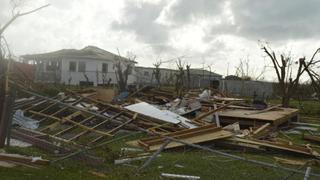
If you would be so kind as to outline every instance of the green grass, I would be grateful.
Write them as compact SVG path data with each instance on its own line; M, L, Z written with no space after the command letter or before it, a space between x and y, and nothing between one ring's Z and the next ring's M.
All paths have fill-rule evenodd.
M237 160L230 159L225 157L204 151L190 148L182 148L163 152L156 160L152 162L150 166L138 173L137 168L141 166L145 160L132 162L129 166L123 165L114 165L112 160L120 158L120 148L126 146L124 143L128 140L134 139L137 137L131 137L121 141L111 144L104 148L99 149L99 155L107 160L105 164L97 166L89 166L80 161L70 160L61 161L39 169L35 169L23 167L7 168L0 168L0 177L4 179L30 179L34 180L41 179L100 179L102 178L93 175L88 171L94 171L104 173L107 177L104 179L160 179L161 172L170 173L192 175L199 176L203 179L281 179L290 174L282 170L257 166L257 165ZM274 163L274 156L292 159L307 159L307 158L281 152L256 152L236 150L231 150L220 147L215 147L222 151L248 158L271 163ZM55 159L56 157L47 155L46 153L35 148L30 147L26 148L8 148L7 152L17 153L21 154L41 156L48 159ZM299 143L303 144L308 143L301 140L301 136L292 135L291 138L299 139ZM290 179L302 179L303 175L295 175ZM312 172L316 172L320 173L319 167L312 167ZM299 166L289 166L296 169Z
M304 116L316 117L318 116L319 118L320 114L320 101L311 100L307 101L306 100L304 101L299 102L298 100L291 100L290 103L290 107L297 108L300 110L300 114ZM276 104L281 104L281 100L277 99L273 99L275 100L270 100L269 103Z

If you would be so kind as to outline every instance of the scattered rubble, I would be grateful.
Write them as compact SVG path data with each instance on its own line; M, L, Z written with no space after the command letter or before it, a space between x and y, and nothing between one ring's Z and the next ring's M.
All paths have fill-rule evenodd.
M202 143L213 143L219 145L264 151L272 149L281 152L288 152L318 159L320 155L312 146L295 144L290 141L284 142L277 140L272 134L277 133L282 133L281 126L301 126L309 128L293 128L299 130L317 131L318 125L299 123L298 109L284 108L274 104L264 109L259 109L242 99L218 96L214 94L209 90L187 93L181 98L174 97L174 93L145 86L125 96L118 97L116 101L111 102L111 97L106 100L98 96L94 89L77 91L69 90L60 93L52 98L46 97L23 87L18 88L25 96L15 101L11 137L29 143L50 153L66 155L52 161L55 162L70 158L77 158L96 165L105 161L90 150L95 149L131 136L131 133L143 132L147 135L127 142L128 147L121 148L120 159L114 160L114 164L127 164L133 161L148 159L139 169L144 169L164 150L187 146L205 150L229 157L246 161L246 159L201 146ZM199 176L176 175L164 173L160 176L168 177L201 179ZM304 135L304 139L320 142L318 135ZM271 168L273 165L257 161L248 161L252 163L263 164ZM156 151L153 155L140 154L144 151ZM291 163L295 162L278 158L277 161ZM121 131L125 131L127 135L118 137ZM283 168L290 172L292 170Z

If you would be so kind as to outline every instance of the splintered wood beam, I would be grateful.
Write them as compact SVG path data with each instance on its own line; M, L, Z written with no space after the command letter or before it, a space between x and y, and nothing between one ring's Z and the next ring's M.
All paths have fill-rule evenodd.
M253 134L257 134L265 129L271 125L270 123L267 123L263 125L254 131Z
M233 104L235 102L231 102L215 109L213 109L205 113L201 114L197 117L191 120L194 121L198 121L214 113L222 110L223 109L224 109L229 106Z
M43 113L41 113L34 111L30 110L29 112L33 114L34 114L45 117L58 121L63 122L61 123L65 122L69 122L83 129L88 130L95 133L103 135L112 137L113 135L107 133L99 130L94 130L96 129L91 128L79 123L72 120L71 119L63 118L62 119L55 116L51 116Z

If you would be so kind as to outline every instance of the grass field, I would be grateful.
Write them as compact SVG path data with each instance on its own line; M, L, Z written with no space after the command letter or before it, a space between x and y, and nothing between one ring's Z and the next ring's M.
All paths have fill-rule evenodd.
M13 168L0 168L0 179L9 180L13 180L28 179L32 180L55 179L63 180L74 179L161 179L160 174L163 172L199 176L203 179L268 179L272 180L277 179L283 179L291 173L278 169L263 167L245 162L224 157L208 152L187 147L163 152L159 158L152 162L150 166L138 173L137 169L143 164L145 160L137 161L131 163L127 165L114 165L113 160L119 158L120 148L126 146L125 141L133 139L137 137L131 137L111 144L96 152L106 159L105 164L100 166L89 166L80 161L68 160L61 161L38 169L34 169L20 166ZM233 149L220 147L213 144L206 144L206 145L219 150L250 159L258 160L271 163L276 164L274 157L281 157L296 160L308 160L308 158L282 152L258 151L252 152L239 149ZM58 157L49 156L44 152L38 149L30 147L26 148L13 148L6 148L7 152L38 156L49 159L54 159ZM301 111L302 116L320 117L320 106L319 102L310 101L301 102L305 110ZM301 135L290 135L295 143L304 144L311 143L302 140ZM295 174L288 179L303 179L303 175ZM92 174L92 171L102 173L107 177L102 178ZM314 165L312 168L313 173L320 173L320 168ZM291 166L280 164L279 165L296 169L301 168L298 166ZM298 107L298 102L293 100L292 105ZM301 170L305 170L307 168L302 166ZM279 135L282 139L286 137ZM273 103L278 103L274 99ZM310 179L320 179L311 177Z

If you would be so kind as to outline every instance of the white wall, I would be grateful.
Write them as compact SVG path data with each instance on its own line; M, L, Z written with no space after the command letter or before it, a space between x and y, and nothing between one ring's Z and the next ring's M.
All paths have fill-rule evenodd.
M114 62L110 61L91 59L75 59L69 58L67 59L63 59L62 61L61 78L61 83L68 84L69 84L69 79L71 80L70 83L72 85L78 85L80 81L86 81L84 74L85 73L87 77L88 77L90 82L93 82L96 87L99 84L103 84L103 79L102 66L103 62L108 64L108 71L106 74L105 83L107 83L110 77L112 79L111 84L115 84L117 83L115 71L113 68L113 63ZM78 72L79 61L80 62L85 62L86 64L86 68L85 72ZM69 65L71 61L76 62L77 66L75 72L70 72L69 69ZM129 75L128 80L128 84L130 84L134 83L136 79L135 80L134 75Z
M136 67L136 73L137 83L140 84L155 84L157 83L155 77L153 76L152 78L152 76L154 69L152 68ZM175 74L177 73L176 70L162 69L160 69L161 78L160 79L161 84L166 84L168 83L167 78L170 78L168 77L172 76L172 82L169 84L174 84L175 82ZM145 74L145 72L148 72L148 75ZM152 79L152 83L151 81Z

